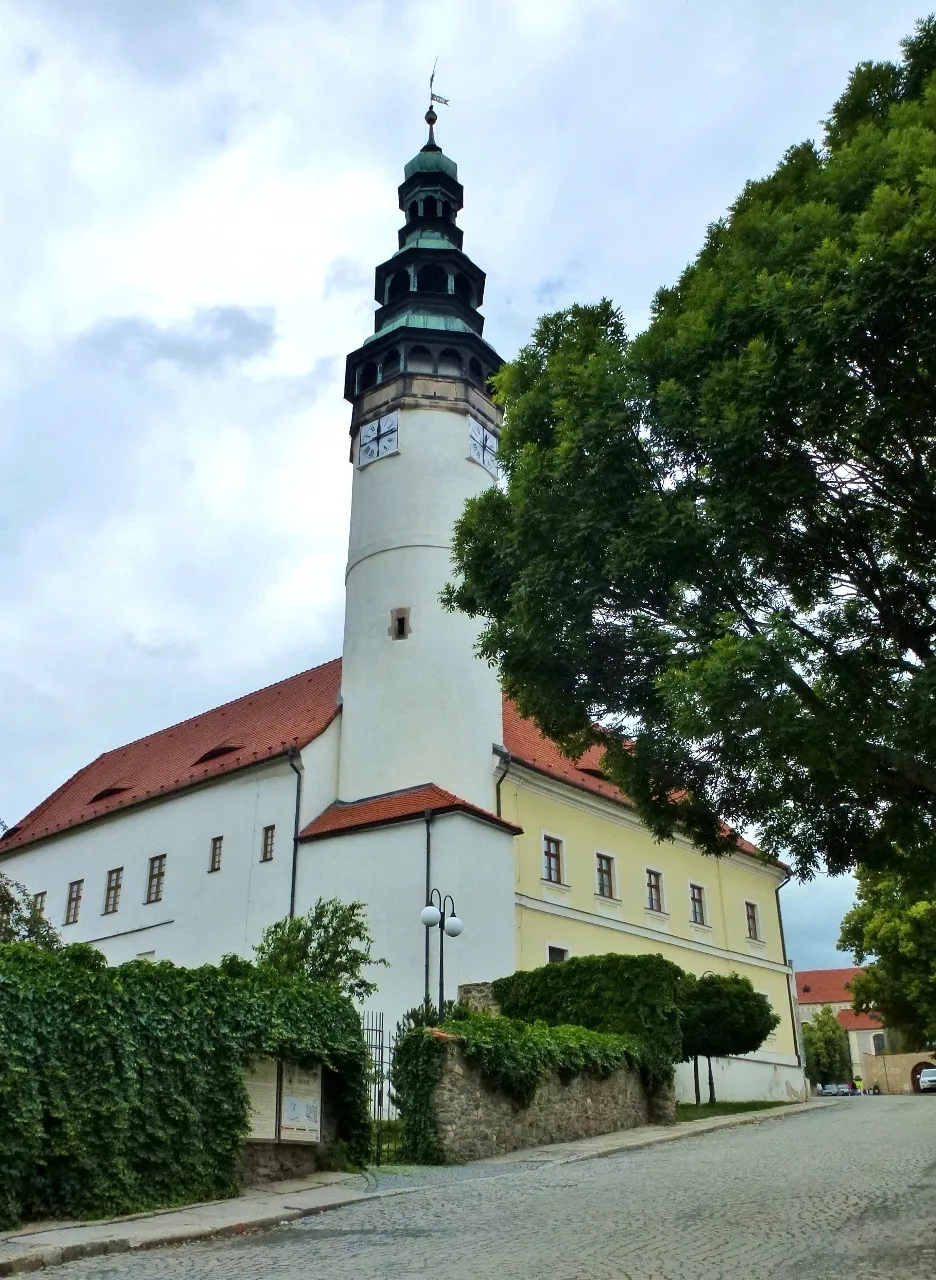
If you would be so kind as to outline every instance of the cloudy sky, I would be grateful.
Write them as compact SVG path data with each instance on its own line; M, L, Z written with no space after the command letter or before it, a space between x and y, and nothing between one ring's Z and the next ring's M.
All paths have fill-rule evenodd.
M451 99L438 131L466 186L466 249L488 273L486 337L509 359L542 312L608 294L622 307L633 332L644 325L654 289L674 279L746 179L768 173L788 145L814 135L856 61L897 56L899 40L927 10L921 0L0 0L0 75L4 144L0 154L0 584L0 816L10 824L97 753L335 655L340 648L350 477L342 360L371 329L373 267L394 251L402 164L422 145L427 75L438 55L437 89ZM845 880L785 890L789 950L800 967L843 963L833 945L852 887Z

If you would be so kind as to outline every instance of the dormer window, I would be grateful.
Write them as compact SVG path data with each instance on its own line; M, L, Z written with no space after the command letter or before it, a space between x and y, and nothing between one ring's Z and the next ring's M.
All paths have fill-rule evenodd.
M477 462L496 479L498 475L497 450L498 444L497 437L473 418L469 418L469 458Z
M132 789L126 785L115 784L107 787L96 793L88 802L90 804L96 804L124 793Z
M235 753L243 749L242 745L227 743L223 743L215 746L203 753L194 763L195 765L207 763L215 759L231 754Z
M362 427L359 439L359 467L363 468L374 461L389 455L398 453L398 412L393 412L371 422Z

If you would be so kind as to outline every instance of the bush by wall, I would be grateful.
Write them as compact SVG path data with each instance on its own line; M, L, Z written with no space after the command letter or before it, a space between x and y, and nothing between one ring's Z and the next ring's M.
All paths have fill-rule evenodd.
M352 1003L333 989L279 977L231 956L216 966L188 969L140 960L110 969L98 951L84 944L49 952L31 943L0 944L0 1228L25 1218L106 1216L237 1194L239 1160L249 1128L249 1108L242 1072L252 1057L277 1057L307 1067L322 1065L339 1112L339 1134L353 1160L364 1161L370 1139L367 1100L368 1058L359 1019Z
M624 955L611 953L604 955L573 957L564 962L517 972L492 982L492 993L505 1016L530 1022L541 1020L552 1025L573 1024L597 1031L633 1037L639 1048L639 1061L648 1083L671 1080L675 1063L682 1058L682 1007L690 978L681 968L658 955Z
M442 1073L447 1042L457 1039L467 1060L477 1064L490 1087L504 1092L522 1106L528 1105L541 1081L553 1071L566 1080L581 1073L601 1077L623 1067L642 1067L640 1043L632 1036L592 1032L578 1026L548 1026L542 1022L533 1023L485 1014L466 1014L457 1012L440 1027L417 1027L405 1034L396 1047L391 1082L404 1122L404 1158L426 1164L443 1163L444 1154L439 1140L434 1098Z

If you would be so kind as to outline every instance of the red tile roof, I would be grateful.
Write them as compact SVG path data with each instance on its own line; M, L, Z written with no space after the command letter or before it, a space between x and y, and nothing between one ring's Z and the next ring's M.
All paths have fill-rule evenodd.
M824 1004L851 1003L852 995L847 986L856 975L864 971L860 968L825 969L797 972L797 998L800 1004Z
M453 812L464 812L501 827L514 834L520 834L522 829L507 822L488 811L473 805L434 784L430 783L353 802L336 801L300 832L300 840L313 840L358 831L362 829L420 819L428 811L438 814Z
M861 1031L865 1030L880 1031L883 1025L880 1015L876 1013L857 1013L850 1009L840 1011L835 1015L840 1024L848 1031Z
M505 697L503 701L503 720L504 746L515 760L533 769L632 808L630 801L618 788L604 777L601 771L602 748L594 744L576 763L563 755L555 744L544 736L533 722L522 717L514 704ZM739 849L763 862L766 857L753 844L743 838L739 838ZM767 858L769 862L783 870L790 870L781 863Z
M286 753L290 747L303 747L323 732L339 712L341 660L336 659L98 757L45 800L0 840L0 856L30 843L180 789ZM527 767L630 808L627 798L600 774L600 747L594 746L574 764L505 698L503 704L504 745L513 758ZM742 839L741 850L761 858L755 847ZM458 808L466 805L457 796L446 802ZM331 821L337 822L337 806L330 807ZM402 820L400 815L376 821Z
M26 844L133 805L283 754L293 747L302 747L323 732L339 712L340 660L333 660L98 757L75 775L10 830L0 843L0 856ZM95 801L105 791L112 793Z

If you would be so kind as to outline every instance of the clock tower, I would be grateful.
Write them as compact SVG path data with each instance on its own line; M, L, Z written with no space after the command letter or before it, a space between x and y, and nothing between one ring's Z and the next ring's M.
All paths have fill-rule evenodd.
M451 533L467 499L495 482L501 417L489 394L488 380L502 362L482 337L485 275L465 253L457 216L464 203L455 163L444 154L434 139L435 111L429 108L429 141L405 167L398 201L405 218L394 255L376 268L374 332L347 359L345 395L352 405L350 458L353 477L343 656L339 799L350 801L431 782L484 809L493 808L494 745L502 743L501 694L496 672L476 656L477 623L444 610L438 596L451 577Z

